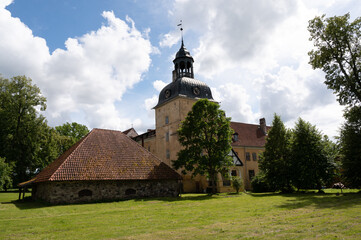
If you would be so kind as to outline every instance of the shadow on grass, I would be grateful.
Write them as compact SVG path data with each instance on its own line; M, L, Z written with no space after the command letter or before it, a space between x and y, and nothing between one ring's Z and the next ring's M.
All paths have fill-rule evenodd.
M353 207L357 205L361 205L361 194L357 193L346 193L341 195L331 194L297 194L294 199L288 199L286 203L279 206L279 207L289 209L304 207L308 206L313 205L317 208L321 209L323 208L344 209Z
M53 204L46 202L38 200L34 200L33 201L31 197L27 197L23 200L14 200L6 202L1 202L1 204L11 204L15 205L18 209L23 210L41 208L50 207L58 205L75 205L90 204L109 203L129 201L144 202L158 201L163 202L168 202L191 201L197 201L210 200L220 196L217 194L212 195L202 194L187 194L186 196L176 197L160 197L138 198L118 200L108 200L88 202L72 203L67 203Z
M139 201L145 201L143 202L150 201L161 201L170 202L189 201L200 201L209 200L213 199L219 195L215 194L211 195L205 194L188 194L177 197L159 197L141 198L137 198L132 200Z
M14 200L7 202L3 202L0 204L11 204L15 205L18 209L23 210L31 209L42 208L51 206L53 206L48 203L41 201L36 201L31 198L31 197L25 197L25 199L19 200Z
M319 193L310 191L312 192L305 192L284 194L280 193L262 193L258 194L250 193L251 196L256 197L265 197L278 196L288 198L285 203L284 203L276 207L288 209L290 210L293 209L301 208L313 205L315 208L324 209L322 208L344 209L353 207L357 205L361 205L361 194L356 192L350 193L342 193L344 194L336 193Z
M181 196L177 197L156 197L144 198L132 199L135 201L160 201L171 202L192 201L201 201L212 200L216 199L234 197L238 197L243 196L241 195L246 193L237 193L233 192L231 193L224 193L208 194L200 193L182 194Z
M327 193L321 194L313 192L283 194L279 193L254 193L248 192L239 194L233 193L207 195L209 194L184 194L180 197L157 197L141 198L118 200L109 200L71 204L59 204L62 205L95 204L102 203L130 201L143 202L171 202L194 201L204 201L225 198L242 196L246 195L257 198L264 198L266 202L268 197L280 197L285 198L283 202L275 207L291 210L311 206L321 209L325 208L338 209L344 209L353 207L361 204L361 193L343 193L345 194ZM25 200L15 200L7 202L3 202L0 204L14 204L17 208L22 210L31 209L50 207L55 205L40 201L34 201L29 198L25 198Z

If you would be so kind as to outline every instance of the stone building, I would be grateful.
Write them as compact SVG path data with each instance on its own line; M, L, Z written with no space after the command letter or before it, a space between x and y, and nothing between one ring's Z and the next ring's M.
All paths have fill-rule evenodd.
M43 200L54 204L61 203L70 203L127 199L131 198L148 197L179 196L181 176L174 170L151 153L120 131L97 129L93 129L90 133L74 145L42 171L33 179L25 183L20 184L21 188L28 184L32 184L32 194L33 198Z
M177 131L181 123L185 118L195 102L201 98L205 98L214 102L210 88L204 83L194 78L193 63L193 58L185 47L182 39L182 44L173 61L174 65L174 69L172 73L172 81L160 91L158 103L154 108L155 112L155 123L156 129L148 131L133 138L134 140L159 157L162 161L171 166L171 161L177 159L177 154L181 148L178 138ZM230 170L229 175L242 177L246 190L251 188L250 181L254 175L258 172L258 162L259 154L264 150L265 140L267 133L267 129L265 119L260 119L260 125L256 125L233 122L230 124L234 131L231 156L234 158L234 165ZM184 192L205 192L209 186L206 178L200 176L193 178L189 174L181 176L183 179L182 184ZM218 175L217 190L220 192L226 192L233 191L229 180Z

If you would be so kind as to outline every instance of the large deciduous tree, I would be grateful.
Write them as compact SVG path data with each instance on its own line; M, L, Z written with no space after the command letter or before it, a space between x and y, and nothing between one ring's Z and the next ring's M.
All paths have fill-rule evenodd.
M14 177L15 183L27 180L38 167L39 159L37 159L37 152L41 150L40 142L42 129L46 123L44 117L38 114L36 110L45 110L46 106L46 99L42 96L39 88L35 85L33 85L31 79L24 76L18 76L9 79L0 78L0 120L1 124L0 133L0 157L6 157L6 161L14 164Z
M284 192L291 191L292 187L292 172L290 148L290 144L291 134L289 130L287 130L279 116L275 114L272 124L272 127L268 133L265 146L265 150L261 156L259 164L260 169L264 175L265 180L268 184L273 190L280 190Z
M361 188L361 106L358 107L354 107L345 112L346 121L341 128L341 134L340 138L342 159L342 168L345 179L348 186L352 187Z
M361 137L360 130L361 126L360 122L361 88L361 17L356 18L354 21L350 22L350 14L344 14L346 15L327 18L324 15L310 20L308 29L311 35L310 40L313 40L316 49L309 52L310 62L313 68L321 68L326 74L326 79L325 84L337 94L338 100L342 105L349 105L344 114L346 122L342 127L340 141L342 155L341 158L343 169L343 173L349 186L361 186L361 181L359 176L361 175L361 153L360 149Z
M340 104L344 104L353 105L361 102L361 18L356 18L353 22L349 22L350 15L346 14L343 16L338 16L327 18L325 16L317 17L309 21L308 29L311 35L310 40L313 40L315 49L309 52L310 59L310 63L314 69L322 69L326 74L325 84L336 93Z
M56 132L60 134L62 138L60 143L61 143L60 147L61 147L63 153L65 151L74 144L87 134L89 130L85 125L79 124L75 122L69 123L68 122L60 126L55 126Z
M219 109L219 105L206 99L201 99L195 103L185 119L182 123L178 131L179 137L179 141L184 148L178 153L178 159L173 162L173 166L177 169L183 168L182 172L185 174L188 172L192 173L192 176L201 175L206 175L212 182L212 193L216 192L217 173L224 173L226 169L233 164L232 158L228 155L231 150L232 129L230 127L230 118L225 117L225 112Z

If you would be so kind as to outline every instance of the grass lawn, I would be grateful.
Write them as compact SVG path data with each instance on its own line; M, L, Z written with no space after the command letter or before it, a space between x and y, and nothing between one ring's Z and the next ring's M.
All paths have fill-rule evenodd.
M344 190L344 195L335 195L340 190L327 190L325 194L308 193L288 194L260 194L242 193L238 195L232 194L223 194L210 196L202 194L185 194L180 198L164 198L122 201L116 202L84 204L53 206L38 202L16 202L18 193L0 193L0 239L241 239L245 238L258 239L361 239L361 194L351 190Z

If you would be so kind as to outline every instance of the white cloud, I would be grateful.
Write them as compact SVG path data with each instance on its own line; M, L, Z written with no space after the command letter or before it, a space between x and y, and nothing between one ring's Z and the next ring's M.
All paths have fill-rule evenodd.
M172 32L165 34L159 44L161 48L162 47L171 47L178 42L179 42L180 37L179 32L175 31L172 31Z
M153 109L154 105L155 107L158 101L158 96L156 95L154 95L150 98L148 98L144 100L144 105L145 109L147 112L148 117L153 120L154 118L155 120L155 113Z
M13 1L4 1L0 10L0 53L0 73L2 73L4 77L11 77L15 75L33 75L37 77L41 76L42 69L43 65L50 57L49 51L45 40L41 38L33 36L32 32L25 24L21 22L19 18L15 18L11 17L11 13L4 8Z
M6 77L24 74L32 78L35 83L40 87L47 100L48 109L45 115L51 124L56 125L68 121L74 121L73 116L77 116L87 121L87 125L91 127L100 127L116 129L126 129L133 123L138 125L142 124L140 119L131 119L125 114L121 114L121 109L115 107L115 103L121 101L122 97L127 90L143 79L141 75L148 70L151 61L150 54L155 51L146 37L147 33L143 34L136 29L133 19L126 17L126 22L116 17L113 12L103 12L102 16L106 19L107 23L97 30L86 34L78 38L69 38L65 43L66 49L56 49L51 55L44 39L33 35L31 30L17 18L12 18L10 12L3 8L0 11L0 53L0 71Z
M144 108L147 113L148 119L151 119L151 121L154 121L155 117L155 113L153 109L153 108L158 102L158 95L153 95L153 96L144 100ZM166 83L161 80L157 80L153 82L153 86L156 91L159 92L169 83ZM153 124L152 125L153 127Z
M3 0L1 1L0 2L0 7L1 9L6 7L10 5L12 2L13 4L13 0Z
M212 94L215 101L220 102L221 109L226 110L227 117L231 117L233 122L234 121L249 122L253 122L258 116L253 113L251 106L247 103L250 96L247 94L245 89L241 85L237 85L232 83L228 83L220 86L216 89L212 87Z
M214 75L250 58L269 40L269 34L285 19L296 10L297 3L293 1L277 1L277 3L272 1L230 0L226 2L214 0L194 1L176 1L175 6L175 17L181 19L185 19L185 23L188 28L200 34L200 43L194 54L195 59L199 62L197 72L210 78Z
M153 87L159 92L168 84L160 80L157 80L153 82Z
M331 138L333 138L340 135L339 129L344 121L342 112L343 114L344 107L339 105L338 102L332 102L334 103L327 104L317 108L313 108L309 110L304 112L300 117L305 120L309 122L313 125L316 125L317 129L321 131L323 134L327 134ZM294 127L296 120L296 119L286 122L286 125L290 127Z

